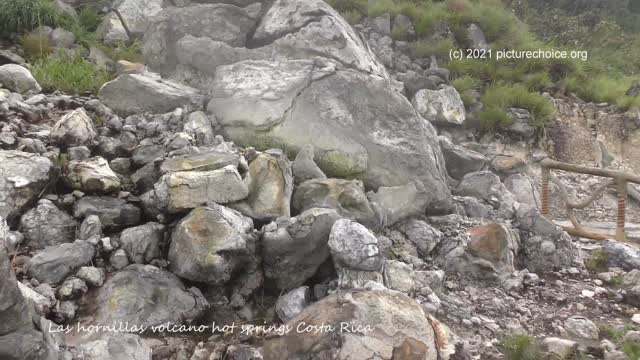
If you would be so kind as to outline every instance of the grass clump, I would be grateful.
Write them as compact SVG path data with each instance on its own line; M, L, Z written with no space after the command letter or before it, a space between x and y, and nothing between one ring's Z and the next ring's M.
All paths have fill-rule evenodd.
M484 124L490 127L511 125L511 120L507 113L508 108L520 108L528 110L533 117L533 121L532 125L540 126L552 118L554 112L554 108L547 98L537 93L531 92L521 85L497 83L486 88L485 92L481 99L485 109L479 115Z
M454 48L453 40L449 39L441 39L437 40L422 40L416 41L413 45L413 53L416 58L429 58L433 56L440 58L448 56L450 49Z
M49 55L52 51L50 46L48 37L38 32L26 34L20 38L20 43L23 49L26 58L31 61L43 58Z
M464 76L457 78L451 82L451 85L457 90L460 95L465 107L469 108L475 101L473 93L480 90L482 86L481 81L472 77L473 76L465 75Z
M60 56L50 56L37 61L32 68L32 74L42 86L45 90L50 91L58 90L70 94L80 94L88 92L94 93L107 81L111 80L111 75L105 71L97 69L93 64L85 60L79 56L72 56L65 54L60 54Z
M586 268L590 271L595 273L598 272L602 272L607 270L608 266L609 257L606 251L601 249L597 249L592 252L590 257L585 263Z
M504 338L497 346L500 351L505 355L506 359L513 360L538 360L545 359L545 355L538 340L531 336L523 334L516 334Z
M50 0L2 0L0 3L0 36L6 36L12 33L16 33L20 34L34 29L40 26L45 26L57 27L62 21L62 16L54 5Z

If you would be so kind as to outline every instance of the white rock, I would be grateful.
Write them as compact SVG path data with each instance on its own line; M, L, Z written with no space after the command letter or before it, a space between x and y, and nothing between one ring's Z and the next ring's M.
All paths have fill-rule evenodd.
M464 105L460 96L456 89L450 86L446 86L438 90L432 90L424 89L417 92L412 102L417 111L427 120L434 123L440 123L460 125L466 120L466 113Z

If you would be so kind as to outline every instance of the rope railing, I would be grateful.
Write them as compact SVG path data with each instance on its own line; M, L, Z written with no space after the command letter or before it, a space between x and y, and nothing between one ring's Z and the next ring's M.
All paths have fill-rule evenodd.
M609 235L592 232L583 228L578 221L575 214L575 209L584 209L597 199L608 187L615 184L616 186L618 202L617 207L617 217L615 238L619 241L626 241L625 225L626 205L626 200L630 189L632 196L635 190L629 186L629 183L640 184L640 176L633 174L617 170L590 167L555 161L547 158L541 161L542 173L542 214L548 217L550 212L549 197L549 186L551 181L558 186L560 197L565 205L568 217L573 227L563 227L563 229L572 235L599 240L609 239ZM578 202L570 199L565 185L557 178L550 173L552 169L603 177L611 179L605 181L585 200Z

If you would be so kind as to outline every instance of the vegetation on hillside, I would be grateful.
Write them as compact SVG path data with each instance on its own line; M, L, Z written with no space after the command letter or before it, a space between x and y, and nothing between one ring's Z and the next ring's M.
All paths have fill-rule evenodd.
M626 96L627 89L640 78L626 66L609 66L620 61L618 52L601 51L597 56L591 57L592 48L588 48L590 57L587 61L576 59L528 59L506 60L486 59L449 59L449 50L453 48L467 48L470 44L466 29L473 22L482 29L493 49L534 50L541 49L584 50L555 38L542 40L529 30L528 26L515 16L508 6L511 2L507 0L447 0L443 1L425 0L331 0L328 2L349 19L359 19L366 16L375 17L387 13L391 15L404 14L412 19L418 40L413 44L417 58L435 56L450 70L454 79L453 84L461 94L466 105L471 105L473 90L482 93L483 110L479 116L486 126L507 125L509 120L505 110L512 106L526 108L534 115L536 124L540 125L552 117L553 107L540 93L547 91L553 93L573 92L587 101L613 103L624 109L640 105L640 97ZM628 61L634 58L639 67L640 45L627 44L624 48L629 51ZM403 29L393 29L393 38L404 39ZM449 36L443 29L449 29ZM552 20L546 15L547 22Z
M78 94L88 92L95 92L105 82L110 80L113 75L104 70L99 69L92 63L82 58L81 54L88 54L88 50L93 46L105 52L113 61L126 60L134 62L142 61L141 51L142 47L139 41L128 43L121 43L114 46L103 44L96 32L103 18L95 9L89 6L82 7L77 9L77 16L73 16L63 11L50 0L22 0L18 1L0 1L0 37L8 37L16 39L23 48L25 57L33 64L32 74L47 91L59 90L64 92ZM39 31L32 31L41 26L60 27L73 33L80 48L57 50L52 47L47 36Z

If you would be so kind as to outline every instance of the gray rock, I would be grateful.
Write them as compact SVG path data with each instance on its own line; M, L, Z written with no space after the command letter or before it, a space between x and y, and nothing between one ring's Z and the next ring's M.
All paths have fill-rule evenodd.
M41 87L32 75L29 70L22 66L14 64L8 64L0 66L0 84L11 91L23 94L30 92L41 92Z
M290 205L293 188L293 180L290 161L289 162L286 155L279 150L271 150L260 154L250 162L248 174L246 175L249 192L247 198L238 202L229 204L230 207L257 221L270 221L279 217L290 217Z
M188 323L199 316L209 305L197 288L191 288L187 289L175 275L150 265L133 264L113 274L96 293L94 299L97 309L94 323L107 325L119 322L127 322L141 326L151 326L169 323L176 324Z
M145 264L150 262L154 259L158 259L162 258L161 248L164 244L165 230L164 225L157 223L151 222L143 225L126 229L121 233L120 238L121 247L125 250L131 263Z
M332 8L322 0L277 0L269 9L263 17L254 34L254 39L258 44L273 43L277 55L293 59L309 59L318 56L336 60L346 66L384 78L388 76L384 67L347 22Z
M50 325L45 319L38 320L29 309L29 305L21 293L5 247L3 246L9 230L4 219L0 215L0 287L2 291L0 298L0 341L0 358L11 360L26 360L57 359L60 355L58 346L55 342L56 337L37 331L34 327L34 321L46 326Z
M100 337L100 339L84 343L79 346L81 351L83 360L150 360L152 356L152 350L138 335L132 334L125 334L118 333L114 334L109 334Z
M412 295L415 289L415 277L413 267L405 263L394 260L388 260L385 264L383 275L385 285L390 289L399 291L409 295Z
M81 279L76 277L69 277L62 283L58 289L58 299L63 300L75 299L80 297L85 294L88 290L87 284Z
M134 226L140 223L141 214L140 209L122 199L105 196L86 196L75 202L73 213L74 217L79 218L84 218L91 215L97 215L104 228L115 229Z
M110 168L108 162L103 158L99 156L80 161L74 160L70 161L67 165L65 174L65 178L72 188L78 190L89 193L106 193L119 191L121 183L119 178L115 172Z
M541 202L540 195L532 179L523 174L514 174L507 177L504 181L505 186L515 197L518 202L530 205L536 207L541 207Z
M0 50L0 65L13 64L22 65L26 63L25 59L24 59L20 56L14 53L7 50Z
M275 307L276 312L281 321L285 323L292 319L304 310L310 303L310 298L311 296L309 286L303 286L292 290L285 294L280 296L276 302Z
M74 43L75 43L76 39L75 35L73 33L62 28L55 28L49 35L49 44L54 47L61 48L71 48Z
M79 108L68 113L57 122L52 129L50 136L53 141L62 146L75 146L90 145L96 137L97 133L92 120L83 108Z
M376 193L371 192L367 194L369 201L376 210L383 226L390 226L403 219L413 216L424 215L433 197L431 193L425 187L420 181L415 181L403 186L389 187L380 187Z
M292 331L283 336L271 338L265 341L263 348L264 360L275 360L293 358L299 353L314 359L334 359L339 360L376 358L381 360L406 359L438 360L434 330L419 304L407 296L399 292L383 289L349 291L331 295L308 307L301 313L286 324L295 328L304 321L304 326L329 325L344 331L332 331L320 332L311 336L307 332ZM361 331L356 333L345 331L345 328L361 325ZM366 326L369 331L362 331Z
M152 144L148 144L142 145L135 149L132 155L131 160L134 166L139 167L143 166L163 157L167 151L164 146L160 145Z
M34 154L18 151L0 151L0 217L4 218L11 222L22 213L26 206L32 202L44 189L47 185L52 167L52 163L49 159Z
M175 71L181 68L192 66L191 61L197 64L202 61L200 57L195 57L187 63L180 63L178 57L180 52L177 48L177 42L189 35L195 38L201 37L225 43L235 48L244 47L247 42L247 36L256 25L255 17L248 10L225 4L206 4L204 5L195 5L181 8L171 7L165 9L156 15L151 24L146 30L144 38L144 54L145 62L152 70L157 71L166 76L172 76ZM210 51L205 54L211 55Z
M85 146L79 146L75 147L71 147L67 149L69 158L69 160L74 160L79 161L84 160L90 157L91 155L91 151Z
M120 270L124 268L128 265L129 265L129 260L125 250L123 249L118 249L112 253L110 257L109 262L113 268L117 269L115 270Z
M377 225L379 222L375 213L364 192L363 182L356 180L330 179L314 179L306 181L298 186L295 190L292 199L292 209L294 213L299 213L312 208L328 208L335 209L341 216L352 219L365 224Z
M466 118L466 113L464 105L460 96L456 90L450 86L444 86L437 90L422 89L418 91L413 98L412 103L416 110L427 120L436 124L455 125L459 125L463 124Z
M290 60L277 62L248 61L218 67L212 86L212 97L207 110L214 113L226 136L240 146L252 146L259 142L261 149L276 147L294 152L308 144L313 145L317 164L328 177L355 177L363 180L369 188L403 185L416 179L421 180L436 196L431 206L435 208L448 208L450 201L449 191L445 181L444 164L433 127L418 116L405 97L391 89L387 82L353 70L336 71L334 62L327 61ZM358 111L365 102L369 111Z
M619 267L627 271L630 271L634 269L640 269L640 249L629 244L626 244L611 240L608 240L603 243L602 248L608 255L608 267Z
M515 198L506 188L498 176L488 171L479 171L466 174L460 181L454 191L455 195L462 196L469 196L482 200L497 209L503 204L510 206L514 203Z
M635 82L637 83L632 84L626 93L627 96L640 96L640 82Z
M118 10L125 22L133 38L141 38L155 15L159 13L163 8L163 0L124 0L115 4L115 8ZM104 39L104 42L110 44L117 44L121 42L135 39L130 39L121 22L114 12L109 12L104 18L102 23L96 31L99 36Z
M55 285L61 282L78 268L90 262L95 253L94 247L86 241L78 240L72 243L66 243L48 247L39 252L26 263L27 273L30 277L35 278L39 281Z
M386 35L391 35L391 15L387 13L369 20L374 31Z
M231 153L212 150L205 152L172 157L163 161L160 167L160 174L165 174L183 171L210 171L220 169L230 165L238 167L240 160L239 155Z
M565 356L568 354L574 353L578 346L578 343L570 340L560 338L552 337L547 337L542 341L542 345L547 352L560 356Z
M488 161L486 157L479 153L454 144L446 138L441 136L439 138L448 174L455 179L458 180L462 179L466 174L479 171L484 169Z
M102 238L102 225L100 219L97 215L88 215L82 222L79 230L77 234L77 239L83 240L87 240L93 237Z
M221 169L206 171L187 171L170 173L161 177L159 181L154 185L154 189L141 198L146 208L157 208L170 213L175 213L205 205L210 202L224 204L243 199L249 195L249 189L233 165L228 165Z
M351 220L345 219L340 219L335 222L331 230L328 243L334 263L337 267L357 270L370 271L380 271L384 262L384 258L380 251L377 238L366 228L362 225Z
M52 311L52 317L56 322L63 323L68 323L75 318L78 307L75 301L60 301Z
M55 293L53 300L39 293L27 286L20 282L18 282L18 286L23 297L29 301L33 306L35 312L41 315L47 315L50 311L51 307L55 306L56 302L55 297Z
M524 139L529 139L533 137L535 133L535 128L529 124L533 118L529 111L525 109L514 108L510 108L508 114L512 121L512 123L507 129L508 132Z
M161 113L171 112L177 108L188 107L192 110L199 110L203 108L204 98L196 89L174 82L161 79L157 74L149 73L142 74L124 74L102 86L98 92L99 100L120 116L126 116L144 112Z
M564 322L564 327L569 334L571 336L578 339L585 340L599 340L599 329L592 321L585 317L579 316L573 316L568 318Z
M215 118L208 116L205 113L197 111L190 114L184 125L184 131L196 140L196 145L200 146L213 145L215 141L214 125L217 125Z
M90 286L94 287L98 287L102 286L105 280L105 274L104 269L91 266L83 266L77 271L76 276L86 282Z
M253 233L253 221L234 210L213 203L208 207L202 207L192 210L174 229L168 256L171 271L178 276L190 280L215 285L222 285L228 282L232 276L244 272L248 272L256 265L256 239Z
M408 219L397 224L394 228L401 232L410 241L415 245L421 255L424 257L428 256L443 238L444 234L431 226L426 221L419 219Z
M265 277L274 281L278 288L287 289L299 286L314 275L318 269L331 255L327 244L332 226L340 217L336 211L331 209L312 208L291 219L280 218L264 227L261 239L264 265Z
M24 235L26 240L24 244L34 249L42 249L48 246L71 242L75 240L76 227L78 226L77 221L72 217L63 211L58 209L51 201L44 199L39 201L37 206L23 215L21 219L21 231Z
M467 37L470 42L470 49L482 49L487 50L490 48L488 44L484 34L480 28L476 24L472 23L467 28Z
M297 185L307 180L316 179L326 179L326 175L322 171L317 165L314 160L314 150L312 145L304 145L297 154L292 167L292 171L295 183Z

